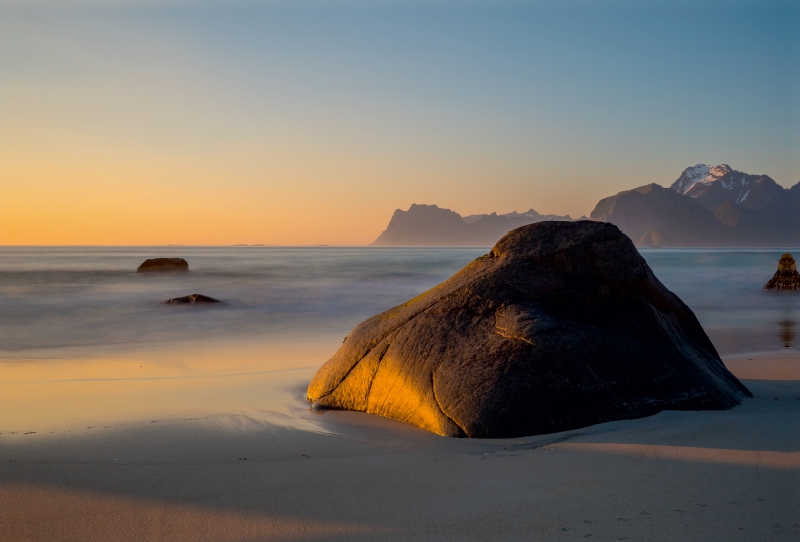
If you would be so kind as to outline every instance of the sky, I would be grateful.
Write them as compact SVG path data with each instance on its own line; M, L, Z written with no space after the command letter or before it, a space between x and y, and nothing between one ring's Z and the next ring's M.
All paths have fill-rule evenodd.
M785 188L800 181L800 6L792 1L634 1L571 0L513 1L179 0L0 0L0 245L139 245L186 244L365 245L381 234L395 209L425 202L466 214L535 210L544 213L588 215L599 199L652 181L668 187L688 165L725 163L747 173L768 174Z

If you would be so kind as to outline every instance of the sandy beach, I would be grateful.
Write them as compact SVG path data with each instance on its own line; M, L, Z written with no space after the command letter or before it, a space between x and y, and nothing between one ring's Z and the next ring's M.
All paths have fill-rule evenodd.
M800 0L630 1L606 0L0 0L0 542L575 542L800 542Z
M297 405L294 424L254 411L110 423L106 426L55 431L16 431L0 435L0 539L12 541L73 541L390 540L729 540L733 541L800 540L800 355L789 352L731 357L725 362L755 395L738 407L724 412L664 412L648 418L608 423L557 434L505 440L446 439L400 423L358 413L300 411L303 387L286 379L286 393ZM124 397L124 385L114 392Z

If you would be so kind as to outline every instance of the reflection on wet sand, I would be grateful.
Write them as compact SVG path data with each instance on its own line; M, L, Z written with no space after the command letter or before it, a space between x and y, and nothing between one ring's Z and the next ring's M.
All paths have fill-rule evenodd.
M107 356L81 358L0 360L0 434L54 433L87 428L97 428L120 423L203 417L211 415L248 412L262 417L307 408L303 392L314 371L341 339L338 335L321 337L301 343L297 341L245 342L238 344L201 343L177 349L150 350Z
M779 321L779 333L781 344L783 348L792 348L795 337L795 333L794 329L796 324L793 320L787 320Z

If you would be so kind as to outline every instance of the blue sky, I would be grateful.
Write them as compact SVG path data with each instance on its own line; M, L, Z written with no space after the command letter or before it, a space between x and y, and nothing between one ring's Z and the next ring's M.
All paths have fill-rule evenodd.
M347 213L336 239L356 243L365 224L385 223L394 208L416 203L435 203L465 213L535 209L541 212L588 214L599 198L652 181L667 186L689 165L726 163L749 173L767 173L785 187L800 182L800 10L794 2L535 2L125 2L34 2L0 1L0 115L5 118L0 153L17 165L0 173L15 189L15 206L25 205L39 193L20 184L44 188L72 183L79 193L116 186L130 199L134 168L144 191L174 189L171 195L183 193L195 182L202 197L237 202L260 197L267 212L286 218L312 209L330 220ZM61 169L85 174L57 180ZM301 239L326 238L321 229ZM292 237L282 230L274 238Z

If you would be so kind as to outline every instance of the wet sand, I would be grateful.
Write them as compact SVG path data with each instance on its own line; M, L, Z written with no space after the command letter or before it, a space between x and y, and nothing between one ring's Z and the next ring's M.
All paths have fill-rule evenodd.
M551 435L501 440L446 439L402 424L362 414L342 412L313 413L302 407L302 373L282 381L283 394L275 400L290 402L280 418L272 409L246 408L257 397L211 402L202 415L119 421L90 429L76 426L92 416L90 406L67 430L23 431L0 434L0 540L197 541L264 540L558 540L735 541L800 540L800 356L788 352L727 358L726 363L756 396L733 410L720 412L665 412L643 419L614 422ZM46 426L39 413L28 416L27 426ZM59 405L58 385L48 389ZM203 389L214 389L215 378L209 378ZM126 387L120 384L113 393L124 396Z

